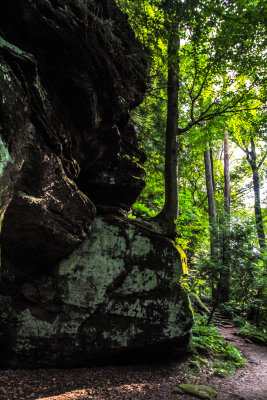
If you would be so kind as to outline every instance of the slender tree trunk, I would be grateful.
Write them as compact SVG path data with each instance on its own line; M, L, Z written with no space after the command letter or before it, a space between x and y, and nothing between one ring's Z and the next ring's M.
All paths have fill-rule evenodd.
M168 88L167 92L168 100L167 116L166 135L165 160L165 168L164 172L165 180L165 202L163 210L156 218L156 220L159 224L162 232L167 236L174 239L176 235L176 227L178 216L178 133L178 102L179 80L179 67L178 52L180 45L180 41L177 27L176 31L171 34L170 35L168 46Z
M255 144L253 139L251 139L251 151L248 149L245 150L247 156L247 160L251 166L253 178L254 203L255 216L256 228L259 244L262 254L266 246L265 235L261 208L260 193L260 187L259 168L261 164L260 162L257 166L257 158ZM259 324L260 314L260 307L258 302L258 305L251 305L250 310L248 314L248 319L252 321L257 325ZM259 287L255 298L260 299L263 295L263 287Z
M224 209L227 215L230 216L230 192L231 194L230 185L230 173L229 152L229 138L227 130L224 134Z
M256 226L260 249L262 250L265 248L266 244L262 213L261 209L260 190L260 182L257 164L256 157L256 153L255 144L252 138L251 141L251 148L250 157L247 157L247 159L250 164L252 170L253 176L254 203L255 214Z
M207 142L207 147L204 153L206 183L208 202L209 225L210 227L210 252L211 260L212 264L215 264L218 258L217 232L216 225L216 211L214 190L213 181L212 164L210 154L209 144ZM216 273L213 269L212 276L212 295L214 300L216 297L216 290L215 286L216 278Z
M215 186L214 171L213 156L213 151L211 147L210 150L210 156L211 170L212 178L213 190L215 194L215 188L216 190Z
M230 259L231 255L230 248L230 176L229 153L229 139L227 130L224 134L224 220L223 233L222 254L222 258L223 270L221 271L220 278L221 282L220 289L219 301L224 302L228 301L230 296Z
M212 164L210 154L209 145L207 142L207 147L204 153L205 166L206 184L207 193L208 199L208 205L209 221L211 226L213 226L216 218L215 195L214 197L214 193L213 178L212 168Z

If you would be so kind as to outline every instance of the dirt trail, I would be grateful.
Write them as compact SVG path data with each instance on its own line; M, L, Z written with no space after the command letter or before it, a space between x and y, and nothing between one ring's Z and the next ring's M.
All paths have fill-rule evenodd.
M237 335L238 330L229 320L219 313L217 312L214 317L214 322L218 327L221 333L225 338L228 341L242 352L247 361L247 365L243 368L237 371L232 377L222 379L212 378L213 383L218 389L220 393L218 397L219 400L237 399L244 400L267 400L267 347L254 344ZM229 393L231 393L231 397L229 397Z
M171 390L174 385L185 382L184 376L189 367L188 359L156 365L133 365L84 369L58 370L15 371L5 370L0 371L0 400L137 400L194 400L195 397L174 394ZM247 365L235 373L232 377L222 378L213 377L209 378L200 373L198 383L215 386L218 391L218 400L267 400L267 348L246 342L245 340L236 335L237 330L229 320L222 320L221 316L215 315L221 333L235 346L241 350L248 361Z

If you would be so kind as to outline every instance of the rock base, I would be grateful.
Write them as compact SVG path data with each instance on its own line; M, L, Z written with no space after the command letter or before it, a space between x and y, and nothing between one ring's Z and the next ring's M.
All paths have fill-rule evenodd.
M19 294L1 296L0 301L3 315L2 330L1 367L13 367L26 368L63 366L67 367L93 365L117 360L124 355L128 362L138 357L174 356L178 349L186 349L189 333L192 323L192 315L188 305L188 299L179 284L179 278L182 274L180 255L171 241L124 218L106 216L96 218L93 224L91 235L65 259L61 262L49 273L29 277L21 282L18 288ZM2 293L5 286L2 282Z

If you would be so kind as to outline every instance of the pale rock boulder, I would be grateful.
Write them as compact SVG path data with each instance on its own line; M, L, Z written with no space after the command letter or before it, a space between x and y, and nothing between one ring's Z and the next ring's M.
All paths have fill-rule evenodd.
M188 298L178 283L182 272L179 254L172 242L145 227L144 223L129 220L125 217L145 185L145 171L142 165L146 158L139 145L134 126L131 121L131 112L144 98L146 87L149 58L136 38L125 16L119 9L114 0L56 0L7 0L0 2L0 210L1 238L0 301L0 367L23 368L90 365L125 358L128 363L136 356L174 355L178 350L186 350L192 319Z
M89 365L127 357L129 362L133 358L141 358L176 355L178 351L186 351L186 344L192 323L192 316L186 295L179 284L179 279L183 273L179 253L171 241L149 230L140 224L124 218L112 216L96 217L92 227L91 235L65 259L56 266L51 275L45 275L30 279L24 283L19 304L6 326L13 326L14 337L10 339L10 348L6 349L10 363L22 366L64 366ZM10 300L8 296L2 296L2 306L7 304Z

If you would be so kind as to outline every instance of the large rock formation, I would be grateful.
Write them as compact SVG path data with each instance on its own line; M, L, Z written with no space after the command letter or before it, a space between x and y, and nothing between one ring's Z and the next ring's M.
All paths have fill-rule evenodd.
M129 121L129 111L140 103L145 91L146 57L129 26L126 18L118 9L113 0L8 0L0 2L0 72L0 125L0 220L2 225L1 242L2 257L0 295L0 366L18 366L87 365L124 351L146 348L157 349L172 345L179 346L190 330L191 318L187 298L177 283L182 272L178 253L171 241L128 219L125 215L144 187L144 169L140 166L146 157L138 147L134 129Z

